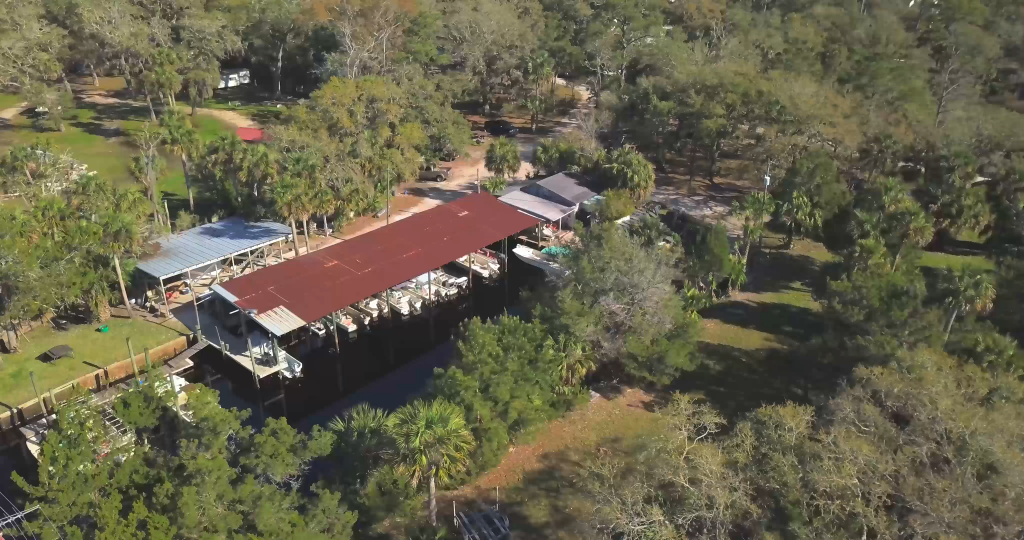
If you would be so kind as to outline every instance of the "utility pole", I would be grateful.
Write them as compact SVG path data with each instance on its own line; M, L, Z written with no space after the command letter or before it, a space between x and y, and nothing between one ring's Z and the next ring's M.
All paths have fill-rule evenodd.
M387 188L386 199L386 225L389 225L390 219L390 198L391 190L390 183L391 185L390 176L390 167L388 165L386 175Z

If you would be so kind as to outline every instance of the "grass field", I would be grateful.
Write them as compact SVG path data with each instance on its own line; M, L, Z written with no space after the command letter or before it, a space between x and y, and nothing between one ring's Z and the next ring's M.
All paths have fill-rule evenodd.
M938 252L923 252L918 262L918 266L928 268L950 268L957 269L966 267L979 271L991 271L995 269L995 263L990 259L977 255L956 255Z
M136 183L129 170L130 159L137 152L130 141L131 133L143 126L149 117L147 108L141 105L127 104L96 104L79 102L75 109L68 112L64 133L35 127L32 118L23 113L12 119L11 125L0 128L0 151L17 144L29 144L36 141L50 141L58 151L68 153L117 185L131 185ZM158 191L172 197L184 196L185 190L180 161L168 152L165 156L167 164L164 177L158 184ZM230 126L215 118L208 116L198 116L192 119L204 140L209 140L221 134L234 132Z
M48 325L37 328L28 333L28 337L20 341L21 351L16 354L0 354L0 403L15 407L35 397L28 374L33 371L36 385L41 394L93 371L129 357L125 338L131 337L134 350L138 355L145 347L154 348L182 335L185 329L173 319L165 326L138 318L134 321L115 317L106 321L110 331L102 334L96 330L100 325L74 325L69 331L58 331ZM75 352L75 358L66 358L47 364L36 358L41 354L55 345L68 344Z
M16 94L0 93L0 110L6 109L17 105L23 101L23 98L19 95Z
M459 510L475 510L479 505L499 503L500 510L508 515L517 539L526 540L580 539L596 537L588 525L591 510L576 483L580 460L597 448L633 440L655 432L658 428L657 417L650 412L652 397L639 390L627 389L620 395L613 393L581 406L563 418L550 423L538 433L533 443L514 447L500 465L466 487L440 495L439 508L443 511L450 511L454 500Z

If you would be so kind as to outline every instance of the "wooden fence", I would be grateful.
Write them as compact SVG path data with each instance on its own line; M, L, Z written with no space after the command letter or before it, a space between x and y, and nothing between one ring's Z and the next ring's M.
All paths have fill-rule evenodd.
M52 389L40 389L41 397L44 403L40 404L37 399L33 399L13 409L0 413L0 431L9 430L30 422L43 415L45 406L47 412L52 413L54 404L64 401L75 392L76 387L94 391L105 388L109 385L133 376L134 370L145 371L145 353L141 352L134 357L136 367L133 370L132 359L120 361L87 374L73 381ZM159 367L189 347L187 335L172 340L149 351L150 360L153 367Z

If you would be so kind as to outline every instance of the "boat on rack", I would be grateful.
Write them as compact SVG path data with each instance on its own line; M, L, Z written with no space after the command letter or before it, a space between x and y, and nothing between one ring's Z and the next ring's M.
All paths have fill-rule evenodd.
M485 279L493 279L500 276L501 266L498 260L482 253L475 252L466 255L455 260L454 262L458 267L471 272Z
M565 276L568 272L566 269L557 263L555 257L544 253L541 251L520 244L513 249L513 253L521 260L526 263L545 271L549 274L556 276Z
M379 300L373 297L371 297L360 301L355 304L355 309L362 313L371 317L371 319L376 320L381 314L381 308Z
M376 294L377 298L387 305L389 309L395 309L402 317L410 316L411 310L409 303L408 296L398 291L390 290L385 292Z
M415 289L415 285L410 282L407 282L400 285L396 288L400 294L404 294L412 311L416 313L421 313L426 300L425 296L419 294Z
M456 286L447 284L449 276L441 271L433 271L429 277L426 273L414 279L421 290L426 290L433 293L435 302L443 301L454 297L458 295L460 291Z
M429 292L425 291L421 291L415 282L411 281L402 284L398 287L408 295L413 310L421 313L424 305L428 305L431 303L428 298Z
M314 321L316 322L309 323L308 327L312 333L322 337L326 335L326 329L323 323L319 321Z
M336 314L336 320L339 331L346 332L351 335L358 331L358 327L350 315L343 311ZM330 317L326 318L327 324L330 324Z
M430 280L428 274L423 274L408 282L415 293L424 298L429 303L436 303L444 301L447 297L452 296L446 287L440 287L437 283L435 274L433 283Z
M373 318L370 314L362 312L355 307L351 306L343 310L354 322L366 328L368 328L372 322Z

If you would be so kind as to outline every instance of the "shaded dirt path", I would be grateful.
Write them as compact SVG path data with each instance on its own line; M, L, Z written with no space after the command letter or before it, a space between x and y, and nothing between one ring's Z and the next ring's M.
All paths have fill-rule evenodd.
M258 127L255 121L241 113L235 111L219 109L197 108L197 113L217 118L235 128L244 127ZM139 101L127 100L115 97L101 91L86 91L78 94L78 96L81 100L89 103L102 104L128 104L140 106L145 106L145 102ZM179 108L186 110L188 109L179 105Z
M0 120L10 121L12 119L21 112L27 108L27 103L23 102L16 106L1 110L0 111Z

